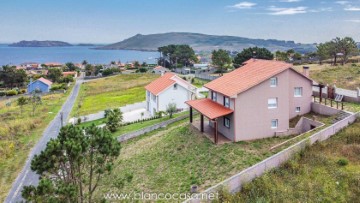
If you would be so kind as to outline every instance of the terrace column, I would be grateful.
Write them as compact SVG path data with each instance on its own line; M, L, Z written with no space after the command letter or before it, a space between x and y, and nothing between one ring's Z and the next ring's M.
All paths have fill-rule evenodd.
M204 116L205 115L201 114L201 119L200 126L201 132L204 132Z
M190 123L194 122L193 121L193 110L191 106L190 108L190 112L189 110L190 114Z
M218 142L218 126L216 118L214 121L214 139L216 145Z

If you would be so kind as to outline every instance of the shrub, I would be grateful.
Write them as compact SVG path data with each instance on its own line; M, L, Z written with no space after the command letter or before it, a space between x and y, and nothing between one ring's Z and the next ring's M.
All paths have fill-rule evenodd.
M0 96L5 96L6 94L6 92L2 91L0 91Z
M61 90L66 90L67 88L66 84L62 83L63 84L53 84L50 90L52 91Z
M142 67L143 68L140 68L138 69L140 73L144 73L147 72L147 69Z
M340 166L344 166L348 165L348 160L344 158L340 158L337 162L338 165Z
M19 93L15 90L10 90L6 92L6 96L13 96L18 94Z
M20 92L22 94L26 93L26 89L21 89Z

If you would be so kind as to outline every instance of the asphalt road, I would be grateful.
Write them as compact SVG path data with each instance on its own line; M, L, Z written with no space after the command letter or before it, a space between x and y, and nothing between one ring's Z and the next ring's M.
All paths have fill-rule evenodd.
M61 113L63 116L63 121L64 125L66 124L72 108L75 102L77 96L79 92L80 86L83 80L79 78L78 79L71 93L66 101L63 105L60 111L47 127L44 132L42 136L38 142L31 151L27 159L24 167L21 172L13 183L12 187L5 201L7 203L19 202L23 201L22 196L21 198L21 193L23 186L30 185L34 185L38 184L39 180L39 176L35 172L31 171L30 167L31 161L34 155L39 153L45 148L47 143L51 138L55 138L58 134L61 127Z

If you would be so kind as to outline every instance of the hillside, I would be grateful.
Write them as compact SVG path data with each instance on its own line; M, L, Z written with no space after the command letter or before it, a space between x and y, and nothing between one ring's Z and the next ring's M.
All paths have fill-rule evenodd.
M74 46L66 42L58 41L39 41L35 40L31 41L27 41L23 40L24 41L17 42L9 45L9 46L14 47L57 47Z
M228 50L238 51L243 49L249 47L255 46L264 47L272 51L294 49L299 52L314 51L315 49L315 45L309 44L304 44L296 43L293 41L287 41L271 39L266 40L262 39L254 39L232 36L224 36L208 35L195 33L174 32L168 33L144 35L138 34L130 38L124 40L120 42L97 48L100 49L114 49L131 50L154 51L159 47L171 44L188 44L193 47L197 51L209 51L220 48Z

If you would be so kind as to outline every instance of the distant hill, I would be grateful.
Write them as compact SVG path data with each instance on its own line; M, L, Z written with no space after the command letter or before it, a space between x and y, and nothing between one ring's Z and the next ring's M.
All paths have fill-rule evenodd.
M256 46L260 47L264 47L272 51L276 51L279 50L284 51L289 49L293 49L301 53L315 50L315 45L311 44L304 44L296 43L293 41L289 41L270 39L266 40L262 39L253 39L241 37L231 36L221 36L193 33L175 32L168 33L144 35L138 34L130 38L124 40L120 42L112 44L97 48L98 49L113 49L130 50L153 51L157 51L157 48L163 46L171 44L188 44L192 47L197 51L209 51L220 48L232 51L240 51L245 48Z
M73 46L73 45L66 42L58 41L39 41L35 40L31 41L26 41L25 40L11 44L7 45L13 47L60 47Z
M79 43L81 44L76 44L76 46L97 46L95 44L87 43Z

